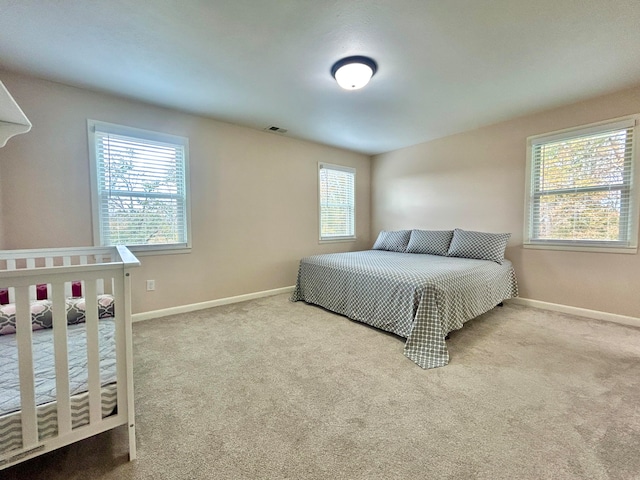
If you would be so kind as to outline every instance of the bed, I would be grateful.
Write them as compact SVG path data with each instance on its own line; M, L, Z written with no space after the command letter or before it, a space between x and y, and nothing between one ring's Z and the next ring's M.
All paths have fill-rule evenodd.
M445 338L451 331L462 328L464 323L494 308L504 300L517 296L517 279L511 262L503 258L489 260L482 258L465 258L465 250L452 249L460 256L447 255L454 244L454 231L450 232L450 242L440 239L438 248L409 248L411 231L403 231L406 239L391 243L396 252L381 248L367 251L309 256L301 260L295 289L290 299L317 305L352 319L398 335L406 339L404 354L421 367L427 369L446 365L450 361ZM506 238L498 249L504 251Z
M138 260L124 247L0 251L0 361L3 367L0 383L0 470L9 466L118 426L127 425L129 432L129 459L135 459L136 455L133 391L130 297L130 269L139 265Z

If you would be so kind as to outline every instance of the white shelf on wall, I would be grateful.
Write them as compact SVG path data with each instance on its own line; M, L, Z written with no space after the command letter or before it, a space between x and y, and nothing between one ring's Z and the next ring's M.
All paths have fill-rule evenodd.
M9 139L16 135L28 132L32 125L24 113L10 94L4 85L0 81L0 147L4 147Z

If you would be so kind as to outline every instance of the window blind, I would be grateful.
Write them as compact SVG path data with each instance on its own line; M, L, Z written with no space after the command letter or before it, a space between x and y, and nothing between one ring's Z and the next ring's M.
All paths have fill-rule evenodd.
M104 131L96 127L94 136L97 171L98 210L101 245L166 245L187 243L186 172L185 144L164 142Z
M319 164L320 222L320 240L328 240L355 237L355 169L327 164Z
M633 148L634 121L549 136L532 141L531 149L529 241L533 243L545 243L629 247L634 241L632 232L636 225L634 220L632 203L634 158Z

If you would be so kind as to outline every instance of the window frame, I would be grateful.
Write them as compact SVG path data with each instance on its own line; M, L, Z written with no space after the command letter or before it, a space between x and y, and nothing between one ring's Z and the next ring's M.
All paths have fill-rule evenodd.
M357 209L356 200L356 186L357 174L356 169L357 168L323 162L318 162L317 177L318 175L318 233L319 243L351 242L357 239L357 229L356 213ZM326 168L327 169L345 172L352 174L353 178L353 235L325 237L322 236L322 206L321 183L321 170Z
M189 155L189 139L185 137L133 127L88 119L87 124L91 185L92 222L93 226L93 242L95 246L103 246L103 241L101 229L100 203L98 158L96 152L96 130L103 132L115 134L153 142L159 142L183 146L184 152L184 187L185 219L186 225L185 229L186 241L177 243L163 244L133 245L126 245L129 249L139 255L152 254L166 254L189 253L192 247L191 222L191 209Z
M640 114L637 114L565 129L533 136L527 137L524 226L523 231L523 248L610 253L619 253L636 254L638 249L638 231L640 224L640 164L639 160L640 156L637 137L640 133L638 126ZM623 128L633 128L633 134L631 142L631 165L629 194L628 215L624 221L628 224L628 241L564 240L556 239L546 240L533 238L534 222L534 187L533 183L537 177L534 171L534 150L537 145L561 141L583 136L593 135Z

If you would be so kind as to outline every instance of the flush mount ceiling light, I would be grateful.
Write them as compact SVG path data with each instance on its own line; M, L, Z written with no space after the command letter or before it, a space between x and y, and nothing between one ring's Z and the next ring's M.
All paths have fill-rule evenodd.
M352 56L341 59L332 66L331 73L341 88L351 90L359 89L368 84L371 78L377 72L377 64L373 59L363 56Z

